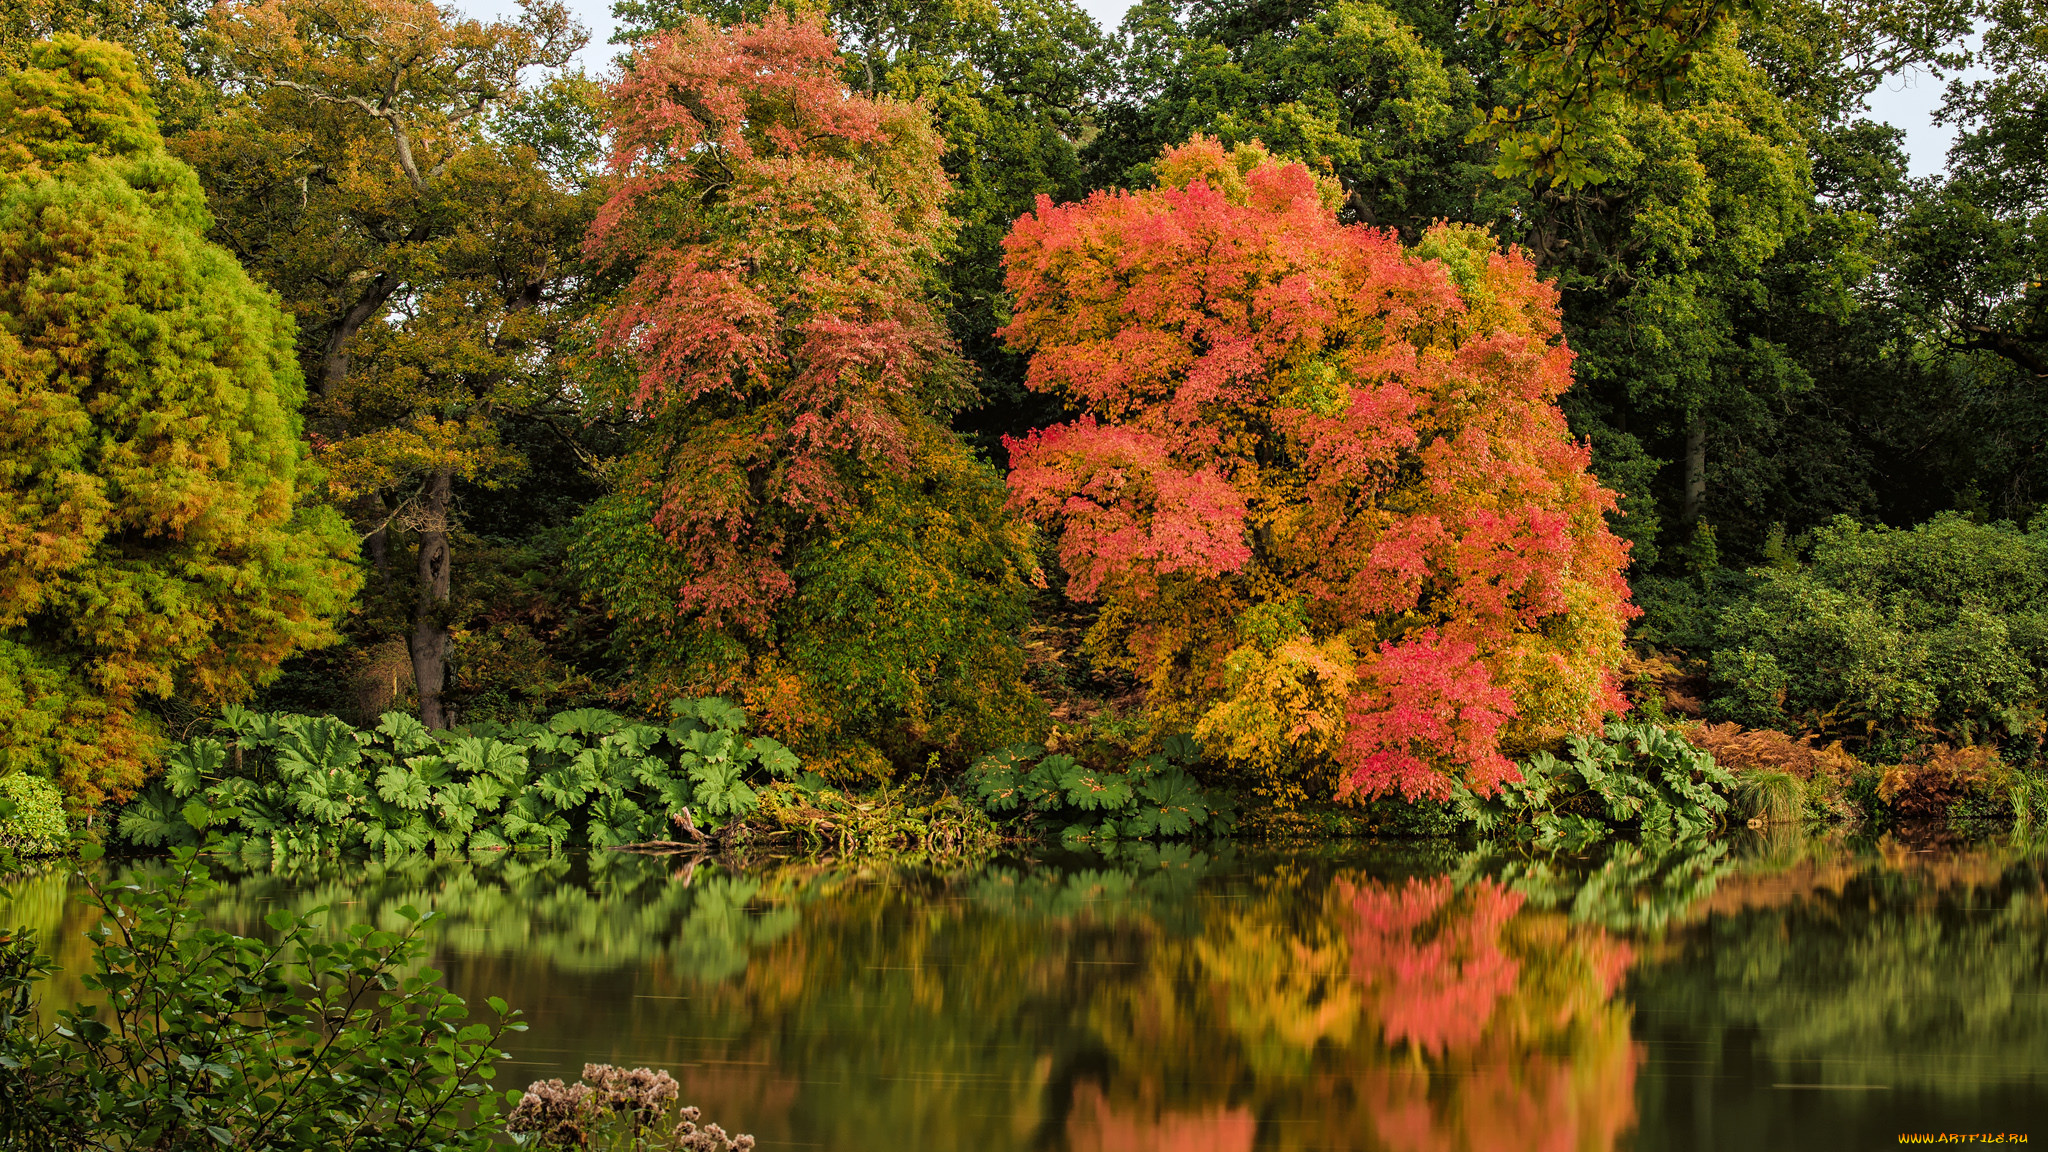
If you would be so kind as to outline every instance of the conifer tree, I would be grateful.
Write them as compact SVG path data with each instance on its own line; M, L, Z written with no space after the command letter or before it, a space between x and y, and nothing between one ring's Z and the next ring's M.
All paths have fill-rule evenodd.
M148 705L171 696L201 704L244 698L293 651L325 643L360 579L347 559L357 548L345 526L327 509L298 507L313 480L296 412L303 393L291 321L226 251L202 239L211 222L195 174L164 151L144 82L125 48L63 35L33 48L29 65L0 79L0 402L0 726L0 770L54 775L74 805L88 806L132 792L148 771L160 741Z

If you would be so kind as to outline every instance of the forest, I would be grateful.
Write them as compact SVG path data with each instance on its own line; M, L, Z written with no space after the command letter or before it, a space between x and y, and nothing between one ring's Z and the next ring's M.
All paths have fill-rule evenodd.
M1739 821L2048 817L2048 8L2039 0L1386 0L1141 0L1110 30L1068 0L618 0L614 63L595 75L574 63L589 37L559 0L492 22L417 0L28 0L0 17L0 779L14 848L97 826L143 846L199 843L206 828L278 844L312 824L374 851L613 844L769 814L844 838L859 796L897 797L920 814L874 834L982 838L1019 825L1099 841L1251 826L1311 833L1519 826L1545 839L1688 836ZM1922 178L1866 100L1888 76L1945 77L1946 171Z

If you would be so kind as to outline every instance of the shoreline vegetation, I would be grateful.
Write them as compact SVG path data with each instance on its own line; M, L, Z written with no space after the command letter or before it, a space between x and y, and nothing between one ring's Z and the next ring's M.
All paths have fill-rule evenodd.
M1636 664L1639 712L1679 711L1663 723L1613 723L1601 737L1575 737L1518 765L1521 778L1486 798L1462 789L1444 800L1272 801L1202 759L1199 744L1184 736L1143 757L1126 742L1067 729L1064 754L1033 744L998 750L955 777L849 785L827 781L774 740L746 735L746 715L715 697L675 702L663 726L592 708L561 714L545 725L483 726L430 734L410 715L388 713L374 730L355 729L333 718L255 713L229 706L211 734L172 747L164 780L93 824L67 820L57 790L31 776L0 777L0 853L14 860L74 856L81 847L154 856L185 846L238 857L460 855L506 851L594 849L745 860L972 856L1037 844L1075 847L1228 838L1254 844L1353 839L1514 838L1542 848L1574 850L1612 838L1654 843L1705 841L1745 826L1855 831L1946 824L2028 829L2048 815L2048 794L2033 774L2007 766L1992 748L1932 745L1891 766L1864 763L1840 745L1683 717L1690 679L1665 660Z

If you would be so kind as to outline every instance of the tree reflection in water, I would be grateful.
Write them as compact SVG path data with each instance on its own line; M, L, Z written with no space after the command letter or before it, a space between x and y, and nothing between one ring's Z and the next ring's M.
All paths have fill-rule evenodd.
M1643 1115L1661 1132L1672 1112L1664 1088L1644 1095L1647 1032L1631 1006L1645 989L1689 1035L1762 1027L1726 984L1757 964L1842 977L1790 1012L1779 1048L1792 1056L1895 1042L1876 1007L1822 1027L1820 1010L1927 990L1878 954L1982 974L2006 1004L2048 1003L2040 877L2026 852L2000 849L1937 867L1924 854L1832 851L1740 855L1718 845L1661 854L1623 846L1596 860L1550 859L1485 848L1462 853L1443 848L1246 856L1175 849L971 866L778 867L741 873L612 855L249 867L218 895L214 920L251 933L274 907L331 905L338 920L389 923L406 902L447 913L435 962L464 995L501 994L533 1018L510 1077L573 1074L585 1060L671 1068L693 1101L763 1138L846 1150L923 1148L1037 1152L1527 1148L1576 1152L1617 1147ZM58 906L45 879L16 908L73 938L84 925ZM1956 888L1997 896L2001 911L1976 928L1953 914ZM1963 1013L2017 1054L2036 1051L1993 1013ZM1984 944L2011 958L1988 968Z

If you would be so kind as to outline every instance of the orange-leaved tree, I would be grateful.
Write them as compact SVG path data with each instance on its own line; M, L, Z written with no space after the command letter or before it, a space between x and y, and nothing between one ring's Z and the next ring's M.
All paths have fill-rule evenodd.
M612 469L615 491L588 514L582 568L609 606L646 692L737 693L767 728L820 764L880 772L931 747L962 755L1024 735L1036 706L1021 684L1020 630L1033 562L1030 529L1005 513L1001 482L946 429L941 417L968 395L964 369L930 297L939 250L953 233L938 139L925 106L849 92L836 46L817 18L776 14L723 29L697 18L640 45L613 95L611 186L587 239L588 256L623 285L604 317L604 346L630 374L609 398L632 416L636 450Z
M1101 602L1088 642L1097 659L1140 677L1160 728L1193 729L1211 752L1258 774L1262 789L1286 801L1331 787L1338 796L1445 796L1457 782L1486 792L1516 772L1509 757L1621 708L1612 673L1632 609L1622 574L1626 550L1604 523L1615 501L1587 472L1588 450L1570 439L1555 400L1570 381L1571 352L1560 341L1555 292L1477 228L1440 224L1409 251L1390 232L1337 223L1334 190L1301 166L1199 137L1158 162L1158 187L1058 207L1043 199L1007 239L1008 284L1017 304L1005 338L1031 354L1030 387L1063 394L1080 418L1011 443L1011 503L1058 532L1070 597Z

